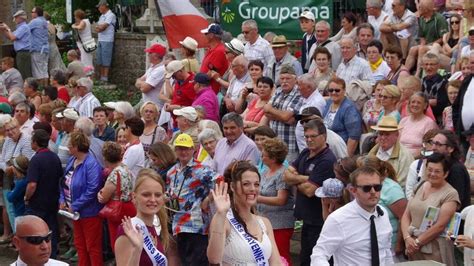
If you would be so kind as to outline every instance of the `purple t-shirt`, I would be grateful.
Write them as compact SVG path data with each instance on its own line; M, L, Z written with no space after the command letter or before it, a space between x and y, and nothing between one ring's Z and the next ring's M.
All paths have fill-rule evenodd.
M160 252L164 254L164 249L162 244L160 238L156 232L155 228L153 227L146 226L152 237L152 238L156 239L157 242L155 246ZM139 265L142 266L153 266L153 263L144 249L142 249L142 252L140 257L140 261ZM118 229L117 230L117 239L121 236L125 235L125 233L122 225L119 225Z

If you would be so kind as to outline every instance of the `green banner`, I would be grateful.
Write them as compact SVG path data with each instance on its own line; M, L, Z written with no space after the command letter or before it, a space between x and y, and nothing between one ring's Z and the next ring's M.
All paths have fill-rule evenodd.
M299 17L302 12L309 9L315 16L316 20L327 20L332 26L333 14L333 0L242 0L221 0L221 5L220 12L222 25L225 30L230 32L235 36L241 33L241 26L242 22L248 19L254 19L258 23L259 31L262 35L269 31L284 35L289 39L297 40L301 38L303 34L299 25Z

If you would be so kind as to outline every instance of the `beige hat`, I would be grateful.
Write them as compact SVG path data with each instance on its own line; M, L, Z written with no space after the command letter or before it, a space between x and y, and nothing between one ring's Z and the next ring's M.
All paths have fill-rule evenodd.
M391 116L385 115L387 116L383 116L381 120L378 122L376 126L371 126L372 129L378 131L384 131L389 132L394 131L398 131L400 128L396 119L392 116Z
M235 38L234 38L229 42L224 45L234 54L238 55L243 54L244 50L244 44L239 39Z
M198 115L194 107L191 107L187 106L189 107L184 107L180 109L177 109L173 110L173 114L177 116L182 116L189 120L193 122L196 122Z
M186 48L192 50L192 51L196 51L198 46L198 42L194 39L190 37L186 37L183 41L179 41L180 44Z
M57 113L56 116L58 118L65 118L76 121L80 118L79 113L73 108L66 108L61 112Z
M174 75L173 74L182 69L183 69L184 65L183 65L182 61L178 60L174 60L170 62L169 62L166 67L166 73L165 78L170 78Z
M13 16L14 20L13 18L13 23L15 20L15 18L19 16L26 20L27 18L27 13L23 10L18 10Z
M271 46L272 46L272 48L282 47L286 47L287 45L287 40L285 36L283 35L278 35L273 38Z
M293 66L289 64L285 64L281 66L280 71L280 75L283 74L289 74L296 75L296 74L295 70Z

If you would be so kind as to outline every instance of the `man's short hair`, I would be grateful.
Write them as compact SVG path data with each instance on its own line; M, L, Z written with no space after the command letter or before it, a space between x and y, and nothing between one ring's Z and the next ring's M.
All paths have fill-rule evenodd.
M258 30L258 25L256 21L252 19L247 19L249 20L246 20L242 22L242 26L246 26L251 28L254 29Z
M104 112L106 115L107 117L108 112L107 114L108 109L106 107L100 106L98 106L93 109L93 114L95 114L97 112Z
M234 112L232 112L225 114L222 118L222 124L230 122L234 122L238 127L243 128L244 125L242 117L238 114Z
M14 65L14 58L12 57L3 57L1 61L3 63L10 67L13 67Z
M16 109L21 108L26 110L26 113L30 114L31 110L31 106L27 103L25 102L21 102L17 104L15 108Z
M367 23L363 23L361 24L357 27L356 34L358 36L360 32L361 29L367 29L371 30L373 36L375 31L374 28L371 24Z
M306 73L298 77L297 81L300 83L302 83L311 86L312 89L316 89L318 84L317 81L312 74L308 73Z
M305 123L303 127L304 131L311 130L315 130L320 134L326 135L327 134L327 130L326 127L321 119L314 119Z
M84 77L77 80L77 86L85 87L86 88L88 92L92 91L93 85L93 81L86 77Z
M274 138L278 136L277 135L273 129L272 129L268 126L263 125L258 127L254 130L254 136L258 135L261 136L265 136L270 138Z
M52 127L50 123L46 122L36 122L33 126L33 130L40 130L38 129L45 130L48 134L50 137L52 133Z
M143 120L138 117L133 117L126 120L125 121L125 125L131 129L131 133L136 136L140 136L143 134L144 128L145 126Z
M61 85L65 85L67 82L67 77L65 72L60 69L54 69L50 72L52 72L52 77L57 83Z
M37 129L33 131L31 142L36 143L37 146L41 148L47 148L49 144L50 135L46 130L42 129Z
M381 177L381 176L379 172L375 169L371 167L364 166L358 168L353 172L350 175L350 179L351 183L353 186L357 186L357 178L362 175L368 175L370 176L375 175L379 176L380 179Z
M383 6L382 1L378 0L367 0L366 2L366 6L369 7L381 9Z
M35 78L31 77L25 79L25 82L29 88L30 86L34 91L38 91L39 85L39 84Z
M43 16L44 14L43 8L39 6L35 6L34 8L37 15L39 16Z
M422 61L424 64L425 60L435 60L438 65L440 63L440 59L438 55L434 53L430 52L429 52L424 55L423 54Z

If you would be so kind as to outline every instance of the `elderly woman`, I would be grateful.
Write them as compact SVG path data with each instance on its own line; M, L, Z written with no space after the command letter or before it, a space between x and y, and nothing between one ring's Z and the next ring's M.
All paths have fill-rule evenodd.
M341 21L341 30L334 36L329 39L332 41L338 42L344 38L350 38L354 40L355 42L357 35L356 37L357 28L356 26L357 22L357 18L355 14L349 11L344 14Z
M244 112L241 114L244 119L244 131L248 134L253 134L254 130L259 126L268 124L268 120L264 113L263 107L268 103L271 98L273 94L274 83L272 79L268 77L260 77L257 81L256 87L254 91L258 97L251 100Z
M377 40L374 40L368 44L367 51L367 57L372 71L372 75L376 81L382 80L386 78L391 70L387 63L384 60L382 56L383 46L381 42Z
M97 194L103 186L102 174L102 168L93 155L89 153L90 142L88 137L80 132L71 132L68 147L71 155L64 172L64 177L61 181L60 198L60 209L75 213L79 213L80 219L73 221L74 243L76 247L79 259L80 265L103 265L102 250L102 219L97 215L103 206L98 201Z
M400 128L400 137L399 141L411 152L414 157L419 157L422 146L422 140L425 133L432 129L437 129L438 127L436 123L432 119L425 115L425 111L429 104L428 98L425 94L421 92L417 92L411 96L409 102L408 106L410 115L402 119L399 124Z
M74 11L75 23L71 26L75 31L76 29L80 38L78 39L76 44L80 51L80 55L81 61L84 66L93 66L93 53L89 53L84 50L83 45L85 42L89 42L93 40L91 28L91 24L88 18L86 18L86 14L82 9L78 9Z
M177 159L175 153L171 147L164 143L158 142L150 146L148 153L148 157L150 160L150 165L146 166L155 170L164 178L166 178L166 174L171 167L176 164Z
M380 95L382 106L383 108L379 116L379 121L381 120L383 116L390 116L394 117L397 121L397 123L399 123L401 118L400 114L397 108L401 95L401 91L400 90L397 86L393 85L388 85L386 86L385 86Z
M116 102L108 102L104 103L105 106L113 109L114 119L117 123L116 124L117 127L121 126L125 126L125 120L126 120L135 116L136 116L135 110L134 110L132 105L128 102L123 101L120 101Z
M283 180L283 173L288 168L284 164L288 149L285 143L282 140L275 138L264 140L262 147L262 160L266 167L262 174L260 186L260 194L257 198L257 210L259 214L268 218L273 226L273 232L280 255L285 258L287 262L291 262L290 249L290 240L293 233L294 224L293 207L295 198L292 191L292 187L286 184Z
M400 100L398 104L398 108L402 119L403 118L409 115L408 107L408 103L410 98L414 93L422 91L422 84L420 79L414 76L409 76L405 77L399 81L398 85L397 85L401 92L401 96ZM434 115L430 106L428 106L424 113L433 120L435 120Z
M199 142L204 150L206 151L207 156L202 159L201 164L206 165L212 168L214 168L214 161L213 161L215 150L217 143L221 138L218 135L214 130L209 128L205 128L199 133L198 138Z
M330 129L342 137L347 144L347 152L349 156L352 156L355 152L357 148L359 139L360 139L362 131L362 119L358 110L353 102L345 96L345 81L336 77L330 80L328 91L330 95L330 98L327 102L326 107L323 113L324 123L328 129Z
M93 132L94 137L99 139L103 141L114 141L115 139L115 131L111 126L107 124L107 108L100 106L94 108L93 113L93 121L95 125Z
M198 42L194 39L190 37L186 37L183 41L178 41L181 45L181 47L180 51L184 59L180 60L183 64L185 71L188 72L198 73L200 68L200 65L198 61L195 56L198 46Z
M315 78L318 85L318 89L322 96L329 96L327 91L328 83L335 74L331 67L331 63L332 55L326 47L321 46L316 48L313 55L313 59L316 67L313 70L311 67L308 73L312 73Z
M415 196L410 200L401 220L401 230L403 238L405 242L406 252L410 260L433 260L448 265L456 265L454 257L453 243L440 235L445 229L460 204L459 196L457 192L446 180L449 168L448 161L444 155L436 153L427 158L427 179L415 189ZM426 210L431 211L431 217L434 217L433 211L439 212L436 220L431 221L431 226L421 226L425 216Z
M157 124L158 119L160 114L158 107L155 103L149 101L144 103L140 109L140 113L141 117L144 122L145 126L143 133L139 138L143 146L145 153L148 152L150 146L157 142L167 142L168 136L166 130Z
M98 201L102 204L106 204L111 200L117 200L122 202L122 213L125 216L134 217L136 213L132 202L131 195L133 188L132 176L130 171L126 165L122 163L122 147L117 143L108 141L103 144L102 154L105 162L105 167L111 170L108 176L104 186L97 195ZM121 218L116 220L107 219L108 231L109 229L110 244L113 249L117 235L117 229L120 224L123 217L119 217Z
M371 126L375 126L378 121L381 110L382 112L381 96L384 86L392 84L387 80L380 80L376 82L372 96L372 98L367 101L364 105L362 112L362 116L366 132L372 132Z
M3 189L2 187L4 208L3 213L4 232L2 237L0 237L0 243L8 243L11 236L9 232L10 224L14 233L14 208L12 203L7 200L7 194L12 190L13 180L13 166L6 163L13 158L23 155L29 159L34 155L34 151L31 148L31 136L21 133L18 121L9 116L2 119L3 129L6 135L1 152L0 161L0 169L4 171L3 180Z
M407 202L404 192L401 186L397 183L396 178L397 175L395 170L389 162L382 161L375 156L367 156L359 157L358 162L358 167L367 166L378 170L382 177L382 189L380 195L379 204L383 206L388 212L390 223L392 227L392 235L391 239L392 247L392 252L398 255L401 255L403 251L402 239L400 234L398 234L400 220L402 217L406 208Z
M397 85L399 80L401 80L405 77L410 75L410 73L408 69L402 64L403 54L400 48L396 46L390 46L385 48L385 59L387 63L391 70L387 77L387 79L391 81L392 84Z

